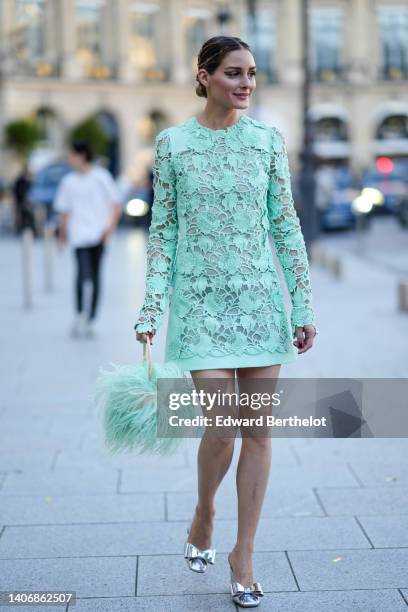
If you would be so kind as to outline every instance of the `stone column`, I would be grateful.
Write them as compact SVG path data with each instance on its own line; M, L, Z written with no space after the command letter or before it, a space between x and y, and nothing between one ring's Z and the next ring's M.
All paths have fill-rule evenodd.
M134 73L133 68L129 60L130 42L131 25L129 0L116 0L116 34L117 39L116 52L117 71L118 79L126 82L130 82L134 80Z
M77 80L80 76L80 68L77 63L75 55L76 51L76 34L75 21L74 0L59 0L59 19L61 38L61 70L63 78L70 80Z
M9 44L9 39L8 35L13 28L15 21L14 3L13 0L3 0L0 4L0 92L0 168L7 169L7 157L3 142L4 135L3 134L4 127L8 119L8 115L6 89L6 74L12 62L11 52Z
M358 168L371 162L371 143L375 136L373 131L371 90L366 87L369 83L375 81L378 68L378 53L379 37L375 6L370 0L354 0L348 4L349 12L345 16L345 62L349 67L348 78L352 92L349 101L349 108L352 119L349 128L354 152L353 157L353 167Z
M8 32L12 29L15 22L15 4L13 0L3 0L0 3L0 42L2 46L6 41L6 36Z
M158 66L165 69L168 76L171 78L171 72L173 67L171 50L172 40L172 34L169 29L169 19L172 8L172 3L167 0L161 0L159 4L160 8L157 21L157 29L154 38L155 49Z
M117 72L118 64L118 55L117 51L119 42L119 34L118 30L119 18L119 14L121 7L120 1L116 0L107 0L101 10L101 29L102 35L100 43L101 47L100 58L100 63L108 67L113 72Z
M277 24L276 64L278 68L278 78L281 83L286 83L292 85L300 85L302 81L302 53L301 16L300 0L286 0L283 2L276 4Z
M183 9L185 5L184 0L174 0L168 3L169 11L169 15L164 14L168 19L169 29L168 48L171 59L171 79L174 83L185 84L189 77L189 72L186 63L185 38L182 24L183 16Z
M373 62L373 58L378 58L379 50L379 36L375 10L370 0L354 0L348 4L348 15L345 7L344 28L345 41L344 46L345 64L350 67L348 77L351 82L357 84L366 84L376 78L378 60Z
M52 65L52 72L58 68L61 58L61 34L62 24L60 20L60 16L58 3L53 0L46 0L44 4L44 18L45 40L45 45L46 51L44 60Z

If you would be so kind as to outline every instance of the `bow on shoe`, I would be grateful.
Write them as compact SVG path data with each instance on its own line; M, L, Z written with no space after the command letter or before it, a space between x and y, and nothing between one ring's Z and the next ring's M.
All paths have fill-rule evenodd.
M214 564L215 562L215 557L216 549L200 549L195 546L191 543L186 543L185 551L184 556L190 559L199 558L209 563Z
M241 583L237 582L231 582L230 587L231 595L234 596L248 594L252 594L261 597L264 595L260 582L254 582L252 586L244 587Z

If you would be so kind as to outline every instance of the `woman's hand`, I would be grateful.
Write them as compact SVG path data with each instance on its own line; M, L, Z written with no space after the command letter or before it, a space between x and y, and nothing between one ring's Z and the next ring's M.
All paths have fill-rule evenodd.
M111 237L113 233L113 229L111 227L107 227L104 231L101 237L101 242L104 242L102 243L107 244L110 240Z
M143 343L143 342L146 343L147 341L147 334L149 337L150 344L152 347L152 339L154 335L153 332L148 331L150 332L139 333L141 332L136 332L136 340Z
M58 237L56 243L58 251L61 252L64 250L66 244L66 240L65 237L59 236Z
M314 338L317 333L316 329L314 325L309 324L302 326L296 326L296 340L292 343L299 349L298 354L304 353L312 347Z

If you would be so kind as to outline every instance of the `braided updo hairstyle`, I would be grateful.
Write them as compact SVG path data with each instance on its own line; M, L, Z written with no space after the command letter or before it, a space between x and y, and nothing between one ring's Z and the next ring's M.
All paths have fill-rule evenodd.
M230 36L224 36L220 35L208 39L202 46L198 54L197 66L199 70L203 68L210 74L214 73L224 58L229 52L243 48L251 51L250 46L239 38ZM195 76L198 83L196 87L196 92L197 96L207 98L207 92L206 88L199 80L198 75Z

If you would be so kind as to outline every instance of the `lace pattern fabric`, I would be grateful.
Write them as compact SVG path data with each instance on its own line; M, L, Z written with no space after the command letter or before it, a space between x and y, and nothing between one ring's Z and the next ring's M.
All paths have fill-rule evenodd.
M163 130L156 136L153 172L154 202L147 249L147 270L144 302L134 327L138 332L157 331L169 301L170 308L166 344L166 360L193 361L206 367L221 363L228 367L228 356L248 356L248 360L269 358L276 363L297 358L292 342L296 327L315 323L306 249L291 191L289 165L284 139L279 130L242 115L239 121L231 127L220 130L210 130L193 118L180 125ZM269 231L273 240L292 303L290 326L287 319L281 288L268 238Z
M152 209L152 215L147 246L147 270L144 303L134 329L141 332L151 331L155 333L161 324L167 303L170 281L177 245L178 230L177 211L177 198L176 181L171 159L170 142L167 131L163 130L155 138L155 154L153 166L153 179L154 201Z

